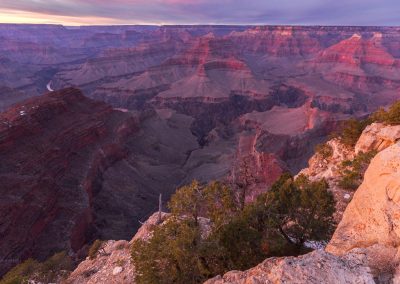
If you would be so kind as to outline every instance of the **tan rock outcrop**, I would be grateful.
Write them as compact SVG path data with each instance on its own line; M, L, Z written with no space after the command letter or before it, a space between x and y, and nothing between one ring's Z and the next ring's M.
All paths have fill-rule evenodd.
M63 283L66 284L79 284L83 283L88 284L102 283L113 284L135 284L135 269L133 264L131 261L131 243L140 239L146 241L152 237L154 229L158 226L165 224L170 220L171 214L163 212L161 214L161 223L160 220L158 211L149 217L142 225L130 242L124 240L116 241L112 240L104 242L94 259L87 258L78 265L78 266ZM204 238L208 236L211 230L210 225L210 220L199 216L199 220L202 236Z
M370 270L364 264L364 260L362 255L352 254L342 257L338 257L320 250L298 257L269 258L257 266L246 271L232 271L227 273L223 276L218 276L205 282L205 284L240 284L285 283L352 283L374 283Z
M343 255L355 248L360 249L368 256L370 268L379 270L382 268L389 269L396 266L399 261L400 233L400 144L398 143L381 152L373 159L365 174L363 183L358 189L346 210L342 220L337 229L326 250L336 255Z
M303 174L307 176L312 180L318 180L324 178L329 182L330 181L334 182L340 175L340 166L344 160L353 159L355 155L354 150L349 147L342 144L339 139L334 138L325 143L332 148L332 155L329 157L323 157L321 154L317 153L310 158L309 163L309 167L301 170L299 174Z
M380 123L373 123L365 128L365 129L357 142L355 146L355 152L357 153L362 152L366 152L374 150L381 151L394 144L400 139L400 125L393 126L387 125Z
M338 184L341 174L343 161L354 159L355 155L354 149L341 143L339 139L335 138L325 142L332 150L332 155L329 157L324 157L319 153L314 154L309 161L309 166L298 173L303 174L310 178L310 180L319 180L324 178L328 182L330 191L334 194L336 202L336 207L335 220L340 221L343 213L354 193L352 190L348 190L341 188Z
M121 240L122 241L109 241L105 242L99 251L95 259L92 260L88 258L84 261L80 263L78 267L73 271L64 283L67 284L78 284L82 283L91 284L99 283L122 284L134 283L134 268L131 262L129 242Z
M134 278L134 267L131 261L130 245L132 241L139 239L147 240L151 236L154 229L159 223L159 217L158 212L151 215L145 223L144 223L130 242L122 240L118 241L111 240L106 242L102 245L94 259L87 258L73 271L65 282L65 284L79 284L83 283L92 284L99 283L122 284L130 284L135 283ZM161 222L164 222L170 214L162 212Z

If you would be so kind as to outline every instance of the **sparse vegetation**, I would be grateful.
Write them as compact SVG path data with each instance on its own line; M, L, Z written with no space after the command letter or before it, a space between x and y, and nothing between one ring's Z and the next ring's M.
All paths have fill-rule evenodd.
M136 282L141 283L200 283L213 276L230 270L239 269L243 270L255 265L267 257L300 254L308 250L303 246L306 240L327 240L333 231L334 226L333 215L335 208L335 202L332 195L327 189L326 181L310 182L304 175L296 180L286 173L273 185L270 191L259 196L256 202L242 206L241 201L232 189L221 183L214 182L202 187L197 181L178 190L169 203L172 215L163 225L155 228L153 236L149 241L137 240L132 247L132 259L137 272ZM209 218L212 226L207 230L202 223L201 217Z
M2 284L12 284L27 283L27 282L33 274L37 271L39 264L36 260L31 259L27 259L27 260L16 266L12 269L4 276L0 282Z
M391 125L399 125L400 123L400 101L398 101L391 105L387 111L383 108L379 108L376 112L371 115L371 120L374 122L379 122Z
M371 160L377 153L377 151L369 151L371 152L364 153L360 152L353 160L346 160L342 162L341 169L342 175L339 181L339 186L345 189L352 190L357 189L362 182L364 174L369 165Z
M101 240L95 240L89 249L88 255L90 259L95 259L103 243Z
M32 280L37 282L48 283L57 282L61 279L67 276L73 268L73 264L72 259L68 256L66 252L60 252L55 254L42 263L32 259L29 259L18 265L12 269L4 276L0 282L1 284L28 283L28 280Z
M371 120L369 119L359 120L353 119L349 119L343 123L343 128L342 133L339 137L342 143L348 146L353 147L354 147L362 133L365 128L370 124L371 124Z
M331 146L330 145L326 143L321 143L323 144L318 144L315 148L315 152L317 153L325 159L326 159L330 158L333 154L333 150Z
M118 250L122 250L126 248L127 246L126 247L125 243L121 243L117 245L116 249Z
M375 122L378 122L390 125L400 125L400 101L397 101L388 108L387 112L384 108L379 108L376 112L372 113L368 118L360 120L352 119L347 120L343 123L343 127L342 134L338 135L342 143L349 146L354 147L363 131L367 126Z
M127 260L121 259L119 259L114 263L118 266L122 266L121 267L125 265L126 261Z

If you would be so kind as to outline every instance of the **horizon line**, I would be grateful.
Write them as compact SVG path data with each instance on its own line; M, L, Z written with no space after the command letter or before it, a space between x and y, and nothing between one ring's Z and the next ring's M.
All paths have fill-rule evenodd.
M112 27L137 26L160 27L178 27L199 26L199 27L203 26L223 27L276 27L284 26L289 27L371 27L394 28L400 28L400 25L343 25L339 24L337 25L315 24L268 24L264 23L256 24L223 24L219 23L197 24L158 24L154 23L144 24L99 24L67 25L59 23L20 23L4 22L0 22L0 25L19 25L52 26L59 26L76 28L77 27Z

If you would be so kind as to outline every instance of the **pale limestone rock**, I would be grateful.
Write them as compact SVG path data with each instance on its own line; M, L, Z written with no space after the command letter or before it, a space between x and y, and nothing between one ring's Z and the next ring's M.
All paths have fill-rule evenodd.
M130 284L135 283L134 278L135 274L133 265L131 259L130 243L126 241L115 241L111 240L104 243L98 253L95 259L92 260L88 258L79 264L79 265L71 274L65 282L68 284L94 284L98 283L117 284ZM158 216L158 212L150 216L148 220L144 223L132 240L131 242L138 239L146 240L151 237L153 229L159 224ZM162 212L161 224L168 218L169 214Z
M135 284L135 270L131 260L131 253L130 248L133 241L140 239L146 241L150 239L156 226L161 226L170 220L171 214L163 212L161 214L161 220L160 222L158 211L149 217L147 221L143 223L141 227L130 242L124 241L108 241L103 244L95 259L92 260L88 258L79 264L79 266L73 271L65 282L67 284L93 284L97 283L118 284ZM207 237L211 230L210 219L199 217L199 221L202 237ZM188 217L182 216L183 219Z
M385 125L381 123L373 123L365 128L365 129L356 144L355 149L356 153L362 152L366 152L374 150L381 151L394 144L400 139L400 125L395 126Z
M355 155L354 149L343 144L336 138L328 141L327 143L332 149L332 156L327 158L323 157L318 153L314 154L309 161L309 167L302 170L299 174L303 174L309 177L310 180L319 180L323 178L328 182L330 191L333 193L337 202L336 207L335 219L339 221L353 194L353 192L348 190L343 189L338 186L338 182L341 175L341 166L343 161L354 159Z
M333 139L326 142L332 149L332 156L327 158L322 157L321 155L317 153L310 158L309 163L309 167L301 170L299 174L303 174L307 176L312 180L318 180L324 178L328 181L335 181L340 174L340 167L343 161L346 160L353 159L355 156L354 150L348 147L343 144L337 139Z
M365 174L363 182L355 194L352 200L348 206L340 223L326 250L336 255L343 255L356 248L367 255L369 266L375 270L381 271L383 267L388 270L393 270L399 261L400 231L400 143L397 143L379 153L372 161Z
M231 271L222 276L218 276L205 282L205 284L239 284L300 283L314 284L327 283L325 284L347 283L372 284L374 281L369 268L365 266L364 255L350 254L344 257L338 257L320 250L298 257L269 258L257 266L246 271Z
M122 272L123 270L124 269L120 266L118 266L113 269L113 273L111 274L116 275Z
M157 212L151 215L142 225L137 232L131 241L132 242L139 239L146 240L150 239L151 238L154 227L154 226L158 225L159 221L159 213ZM165 221L170 215L169 213L161 212L161 221Z
M79 265L71 274L65 282L69 284L80 284L84 283L89 284L103 283L116 284L134 283L134 269L131 262L130 251L130 247L128 241L107 241L102 247L103 249L98 254L95 259L92 260L88 258L79 264Z

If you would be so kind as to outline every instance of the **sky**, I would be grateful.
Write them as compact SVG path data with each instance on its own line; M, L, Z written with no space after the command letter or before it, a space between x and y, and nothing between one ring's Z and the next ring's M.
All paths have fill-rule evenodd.
M76 25L106 25L129 24L233 24L237 25L252 24L313 25L362 25L395 26L400 25L400 0L0 0L0 23L30 23Z

